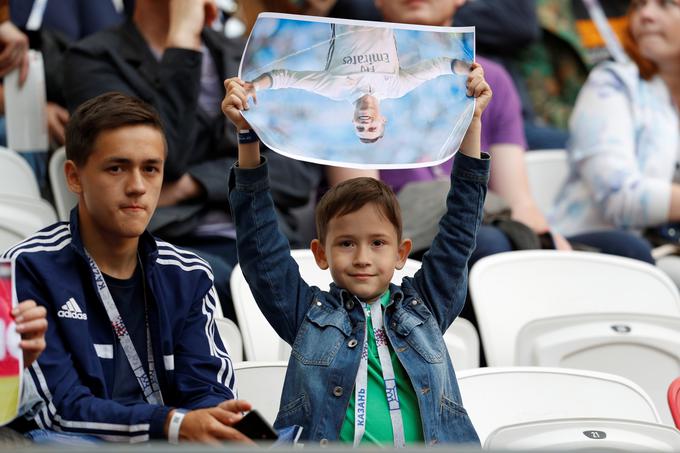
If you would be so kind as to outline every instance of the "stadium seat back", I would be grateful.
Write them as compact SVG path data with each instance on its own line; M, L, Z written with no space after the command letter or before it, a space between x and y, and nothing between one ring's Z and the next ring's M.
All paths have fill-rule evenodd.
M525 160L529 185L533 197L541 211L546 213L551 210L560 191L569 174L569 169L568 154L566 150L560 149L552 150L537 150L529 151L524 153Z
M506 450L532 450L597 451L680 451L680 431L665 425L629 420L586 418L575 418L524 423L502 427L492 432L486 440L484 448L491 451Z
M463 403L483 444L488 436L499 427L524 423L569 418L611 418L656 423L660 423L659 415L651 399L641 387L629 380L619 376L585 370L539 367L501 367L466 370L457 374Z
M25 197L10 195L0 195L0 252L4 251L41 229L57 221L55 211L48 202L40 198Z
M56 208L60 220L65 221L69 220L69 214L71 210L77 203L78 199L76 195L71 192L68 188L64 171L64 164L66 160L65 148L61 147L54 152L50 159L49 164L48 172Z
M247 361L234 364L235 371L237 382L237 398L246 400L251 403L253 407L272 425L275 421L278 410L287 368L287 363L283 361L267 362L253 362Z
M0 194L5 195L14 195L36 199L41 199L39 186L34 173L30 166L20 154L8 148L0 147Z

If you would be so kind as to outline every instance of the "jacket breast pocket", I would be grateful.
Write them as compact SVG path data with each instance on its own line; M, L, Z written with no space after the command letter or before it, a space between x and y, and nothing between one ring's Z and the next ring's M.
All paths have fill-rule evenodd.
M446 351L441 332L434 318L422 301L413 298L414 303L409 302L409 309L402 307L396 311L392 319L392 328L396 334L401 337L429 363L439 363L443 362Z
M341 309L336 310L331 308L327 308L318 301L309 309L292 346L292 355L304 365L329 366L344 341L351 333L351 325L347 313Z

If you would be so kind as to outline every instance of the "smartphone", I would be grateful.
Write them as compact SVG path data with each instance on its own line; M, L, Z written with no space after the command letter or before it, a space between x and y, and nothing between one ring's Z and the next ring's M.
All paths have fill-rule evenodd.
M252 410L245 415L240 421L233 425L233 427L256 442L259 441L274 441L278 439L277 433L261 415L258 411Z

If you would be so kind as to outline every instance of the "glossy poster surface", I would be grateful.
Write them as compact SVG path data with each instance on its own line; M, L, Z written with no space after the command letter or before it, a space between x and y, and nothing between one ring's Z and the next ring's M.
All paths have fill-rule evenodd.
M474 109L474 100L466 96L465 87L469 66L474 59L474 28L431 27L264 13L258 17L243 55L240 74L252 99L244 115L264 143L277 152L301 160L357 168L408 168L434 165L450 158L460 145Z

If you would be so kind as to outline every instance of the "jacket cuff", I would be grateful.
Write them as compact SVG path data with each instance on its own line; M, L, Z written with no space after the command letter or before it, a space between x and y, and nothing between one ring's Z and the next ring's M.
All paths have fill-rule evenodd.
M253 168L240 168L237 162L232 166L229 177L229 192L235 191L251 193L262 191L269 190L268 164L265 157L261 155L260 165Z
M164 432L164 428L166 420L168 415L173 409L172 407L164 406L159 406L152 412L149 431L149 435L151 439L168 439Z
M479 159L468 156L461 152L457 152L454 157L452 172L452 177L456 177L482 183L488 184L490 169L490 158L489 154L482 152Z

